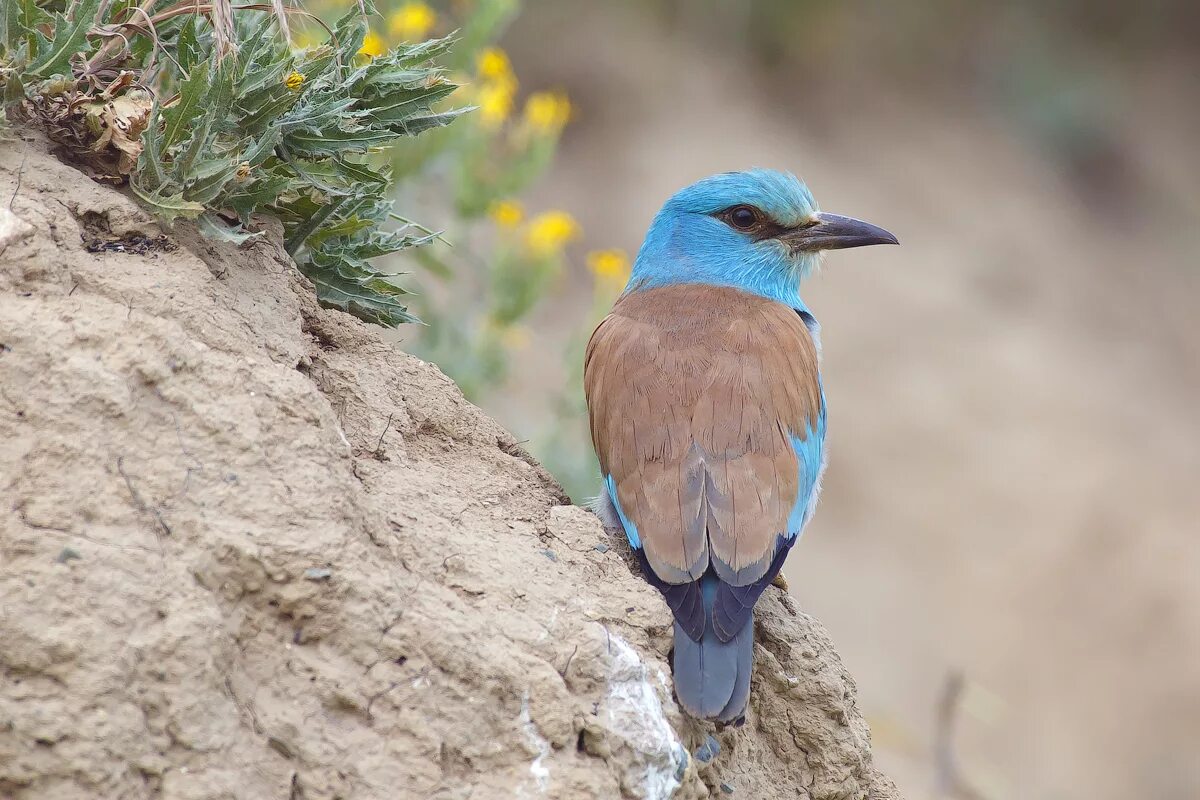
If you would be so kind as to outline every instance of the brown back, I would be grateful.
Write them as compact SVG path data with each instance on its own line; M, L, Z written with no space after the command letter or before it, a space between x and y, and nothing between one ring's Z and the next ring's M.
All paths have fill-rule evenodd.
M736 289L698 285L678 285L631 292L622 297L593 334L587 348L584 380L593 441L603 473L613 477L621 509L636 527L651 568L668 584L697 580L714 557L721 576L738 586L754 582L766 572L797 496L800 470L789 437L816 427L821 404L816 345L799 315L789 307Z

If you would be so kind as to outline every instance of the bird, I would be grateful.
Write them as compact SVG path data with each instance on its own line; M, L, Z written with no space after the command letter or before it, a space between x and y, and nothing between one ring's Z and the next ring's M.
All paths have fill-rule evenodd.
M800 296L800 283L819 267L824 251L899 242L892 233L864 221L821 211L807 186L790 173L757 168L708 176L671 196L652 220L622 293L591 335L584 355L584 385L592 441L600 467L603 486L592 507L609 528L624 532L646 580L661 593L674 618L671 660L677 702L694 718L736 725L744 723L749 700L753 659L753 608L813 515L826 462L826 400L820 373L820 325Z

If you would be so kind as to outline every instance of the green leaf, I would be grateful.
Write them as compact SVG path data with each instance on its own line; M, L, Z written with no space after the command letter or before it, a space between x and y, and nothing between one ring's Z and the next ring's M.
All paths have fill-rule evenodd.
M315 86L305 103L296 105L278 121L277 125L285 135L298 130L306 130L313 133L318 133L326 127L336 127L338 123L363 114L354 114L351 110L356 104L356 99L351 97L333 98L313 98Z
M331 164L350 181L374 187L374 191L382 191L391 181L391 174L390 167L374 168L368 165L351 162L341 158L332 160Z
M280 57L263 65L253 64L254 69L247 69L237 81L235 87L237 95L242 98L249 98L259 91L283 86L285 78L293 69L292 59L288 56L281 55Z
M179 85L179 100L161 112L165 123L160 148L165 151L182 141L192 128L204 109L210 87L209 74L210 65L208 61L201 61L195 65Z
M281 84L278 91L269 94L265 93L259 97L251 104L239 105L238 109L242 114L239 124L240 129L246 134L255 135L265 130L277 119L295 105L299 96Z
M46 40L38 34L38 27L52 23L52 18L38 6L36 0L11 0L4 3L4 25L6 29L7 45L7 54L11 60L18 62L37 56L39 39Z
M242 246L248 242L262 238L266 234L262 231L249 232L240 226L231 226L214 213L206 212L198 218L197 224L199 229L204 236L214 240Z
M80 0L74 8L73 20L68 21L61 13L54 16L54 33L49 46L29 67L26 71L28 75L42 78L62 72L69 67L70 58L77 53L87 53L87 33L95 23L95 19L101 0Z
M16 0L6 0L0 10L0 47L5 55L11 57L19 50L22 43L22 28L20 22L21 4Z
M196 29L198 14L192 14L187 17L179 32L176 53L182 74L190 74L195 66L204 61L204 55L200 45Z
M342 205L346 202L347 198L336 198L322 205L321 205L287 233L285 245L287 251L294 256L305 243L308 237L315 231Z
M411 117L399 123L399 127L406 135L413 136L430 129L444 126L449 124L457 118L474 109L469 107L445 112Z
M320 228L308 237L307 244L310 248L316 248L328 239L341 236L349 237L362 231L375 227L375 221L368 219L362 219L354 215L335 224Z
M202 204L185 200L181 193L169 196L143 190L136 181L130 181L130 187L137 196L158 216L165 221L169 222L180 217L194 219L204 212L205 208Z
M246 65L252 65L264 60L270 64L272 52L279 49L280 41L276 33L274 16L270 14L260 14L253 17L239 15L234 19L238 22L239 54L239 63Z
M295 179L288 175L268 175L268 176L250 181L245 184L226 185L226 194L216 201L220 206L232 209L242 218L247 218L256 211L265 210L277 202L279 196Z
M300 59L293 64L293 69L302 73L311 81L318 81L326 74L334 62L335 52L331 46L325 44L321 47L306 51Z
M334 130L315 134L305 131L298 131L287 137L287 146L294 152L309 156L329 156L347 152L364 153L373 148L380 147L397 138L397 134L389 130L378 131L369 129L361 129L356 131Z
M168 179L163 168L162 149L163 133L156 124L150 124L143 133L141 138L143 149L138 158L136 174L137 181L143 184L145 189L151 191L156 191L166 184ZM151 119L157 119L159 112L159 105L155 103L151 112Z
M211 137L219 116L229 112L232 97L233 59L227 59L217 65L216 69L210 73L210 79L202 100L204 111L199 120L194 121L189 133L189 140L182 153L176 156L175 174L185 181L190 174L194 163L201 154L210 150L213 144Z
M210 161L203 162L194 168L184 191L184 195L189 201L202 204L206 206L214 200L234 177L238 166L227 159L214 159Z
M370 107L370 118L378 124L392 126L420 113L429 111L434 104L450 96L458 87L452 84L424 90L405 92L403 98L384 106Z
M367 16L374 13L373 6L364 13L357 8L352 7L334 26L334 37L343 63L350 63L361 48L368 28L366 20Z
M381 325L394 326L404 323L419 322L398 299L408 293L381 273L364 271L347 264L338 269L331 266L317 267L308 262L298 264L301 270L315 285L319 301L324 305L350 313L366 321Z
M416 62L426 62L432 59L437 58L448 53L453 45L458 41L457 32L453 32L444 38L428 40L424 42L407 45L403 45L397 49L395 57L398 64L412 64Z

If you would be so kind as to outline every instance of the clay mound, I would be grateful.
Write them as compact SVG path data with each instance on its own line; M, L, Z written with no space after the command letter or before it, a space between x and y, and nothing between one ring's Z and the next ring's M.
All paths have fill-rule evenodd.
M132 201L48 156L41 142L0 144L0 568L0 797L11 798L640 798L893 798L896 791L872 766L868 729L855 706L855 689L822 628L773 588L760 605L753 707L746 727L717 734L722 754L707 766L688 756L711 730L681 716L670 696L670 618L659 598L627 565L625 546L586 511L565 505L554 481L435 368L388 346L370 329L344 314L320 309L275 237L242 251L205 241L183 225L167 237Z

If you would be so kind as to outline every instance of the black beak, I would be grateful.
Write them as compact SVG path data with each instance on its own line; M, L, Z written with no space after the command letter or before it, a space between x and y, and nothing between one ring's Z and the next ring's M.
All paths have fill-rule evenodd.
M815 251L841 249L880 244L899 244L897 238L885 229L860 220L845 216L827 213L817 213L815 217L815 222L789 231L780 237L796 251Z

